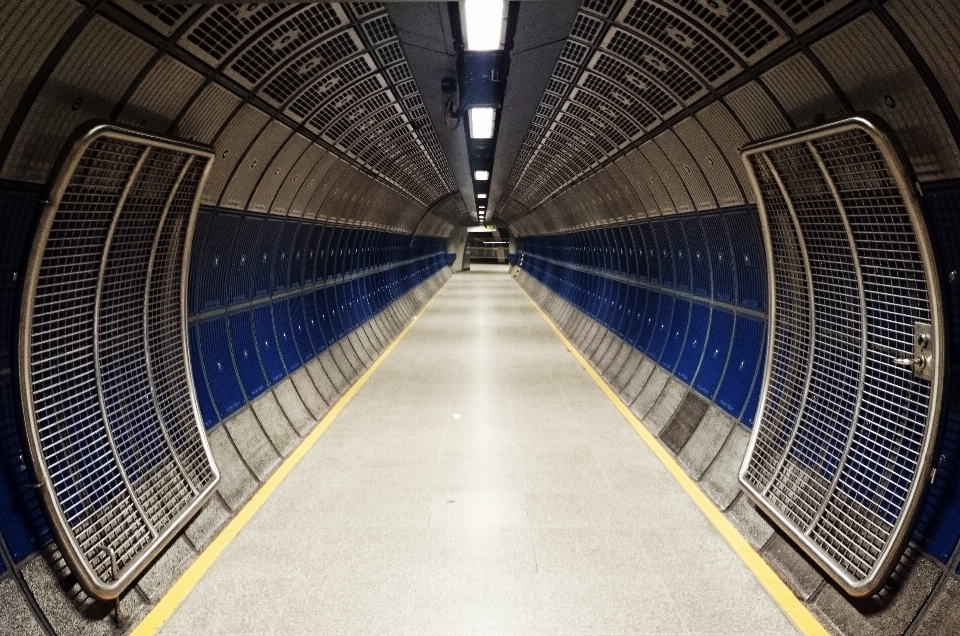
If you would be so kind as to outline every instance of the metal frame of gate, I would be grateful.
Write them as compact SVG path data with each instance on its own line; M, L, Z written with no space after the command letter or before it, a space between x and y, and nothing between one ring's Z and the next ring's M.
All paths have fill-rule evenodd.
M851 596L866 597L881 589L900 560L930 479L945 375L945 332L938 274L933 251L905 156L885 123L868 113L745 146L741 154L758 202L766 250L770 307L766 365L758 414L739 476L743 491Z
M201 194L214 158L211 148L104 123L90 123L77 132L57 172L40 221L25 278L20 316L19 357L21 396L27 443L48 519L64 559L86 592L102 601L116 599L157 556L214 493L220 478L202 425L191 373L186 321L186 294L191 242Z

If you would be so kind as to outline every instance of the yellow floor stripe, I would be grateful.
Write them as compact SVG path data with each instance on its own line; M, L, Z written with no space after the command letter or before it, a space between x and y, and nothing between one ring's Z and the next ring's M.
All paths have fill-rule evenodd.
M132 632L130 636L151 636L157 632L186 598L204 575L242 529L248 523L287 476L310 450L341 412L355 396L417 322L418 316L423 314L439 293L441 286L396 338L330 409L303 441L281 464L260 487L248 502L222 530Z
M828 632L766 562L762 558L662 445L659 441L633 413L575 346L523 288L517 285L558 337L661 462L697 505L736 553L753 573L784 613L802 633L808 636L828 636Z

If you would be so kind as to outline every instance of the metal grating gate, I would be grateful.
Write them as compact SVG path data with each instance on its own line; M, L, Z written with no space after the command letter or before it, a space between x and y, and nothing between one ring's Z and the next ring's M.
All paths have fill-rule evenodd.
M87 592L103 600L117 597L203 504L220 479L203 432L188 364L185 299L187 262L198 198L213 159L208 149L98 124L79 137L59 173L34 244L21 306L20 363L22 400L30 452L51 522L65 559Z
M742 153L758 199L766 244L771 304L767 361L760 409L739 478L746 492L853 596L869 596L883 586L901 556L930 473L943 381L943 330L937 274L929 240L902 157L883 124L871 116L860 116L745 147Z

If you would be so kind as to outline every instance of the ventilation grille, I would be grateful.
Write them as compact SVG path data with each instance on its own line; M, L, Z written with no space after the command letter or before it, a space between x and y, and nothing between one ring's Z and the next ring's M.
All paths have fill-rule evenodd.
M186 262L197 203L212 157L208 150L100 125L82 136L62 169L34 245L22 305L20 361L25 422L32 459L62 553L86 591L101 599L115 598L138 576L213 492L219 477L202 430L189 371L185 327Z
M881 125L869 118L858 117L746 148L744 154L764 220L772 303L767 367L759 416L740 476L744 488L778 523L852 595L863 596L877 592L899 560L929 475L942 389L943 329L936 272L926 231L901 160Z

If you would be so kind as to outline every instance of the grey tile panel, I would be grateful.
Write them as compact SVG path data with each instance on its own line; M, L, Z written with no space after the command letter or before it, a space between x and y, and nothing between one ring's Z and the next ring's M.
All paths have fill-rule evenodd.
M669 374L658 367L654 366L646 382L644 383L635 400L630 403L630 408L637 417L643 420L655 405L664 389L670 376Z
M160 557L138 581L137 586L151 603L157 603L177 580L196 559L197 553L187 538L182 535L172 542Z
M918 622L916 627L915 634L926 636L950 636L956 633L956 629L960 622L960 580L954 575L948 575L943 584Z
M612 369L619 371L632 348L629 344L619 338L615 338L597 365L597 370L608 383L616 373L611 373Z
M218 495L211 498L197 516L192 520L183 533L195 550L199 552L205 549L232 517L232 512Z
M284 456L289 453L298 441L299 436L290 423L272 391L268 391L252 401L250 405L260 424L269 438L273 446Z
M710 403L693 391L686 391L671 418L660 432L659 436L666 446L675 454L679 454L688 444L692 436L698 431Z
M648 411L643 419L644 423L650 431L657 435L661 435L666 427L673 419L689 390L686 385L669 377L656 401Z
M8 575L0 580L0 632L0 636L45 636L44 631L26 600L17 582L12 576Z
M787 540L782 534L775 532L763 547L760 554L773 568L798 598L808 602L824 583L824 578L818 569Z
M305 406L291 378L289 377L274 387L273 392L284 413L296 432L302 437L313 428L317 421Z
M225 426L219 426L208 433L208 441L221 476L218 492L230 509L235 512L243 505L256 489L258 485L257 478L246 465L231 440Z
M250 407L246 407L221 423L220 428L225 428L238 452L246 465L253 473L258 480L262 481L279 463L281 458L279 453L273 446Z
M620 360L620 356L612 363L605 376L612 388L617 394L622 396L625 387L638 370L641 363L645 356L632 346L627 346L621 347L621 353L626 352L626 357Z
M329 409L329 405L319 391L306 365L290 375L290 378L294 385L301 399L315 421L319 421Z
M738 425L733 427L716 457L700 480L701 487L720 509L724 510L731 505L736 497L740 492L738 473L744 457L750 434L744 427Z
M352 384L353 380L358 376L357 367L353 362L348 354L349 342L345 349L342 342L336 342L327 349L331 354L333 360L348 384ZM356 354L350 351L355 359ZM357 366L359 362L357 359Z
M727 518L756 551L760 551L769 541L774 534L774 530L771 524L757 510L746 496L742 492L725 512Z
M677 454L677 459L687 472L696 479L700 478L714 459L733 427L739 425L728 415L715 406L709 405L695 429ZM692 391L689 395L695 395Z
M825 584L821 592L810 605L810 609L831 630L845 635L866 634L881 636L891 636L903 634L913 621L920 609L927 600L941 574L941 565L928 555L913 553L908 550L907 558L916 558L915 562L906 565L907 571L900 576L894 575L894 587L890 593L892 598L881 602L853 605L843 594L830 584Z
M318 356L307 362L304 367L312 382L324 405L320 417L326 413L329 405L333 405L339 397L340 393L333 384L330 378L320 362Z
M343 394L350 386L350 382L348 381L337 363L332 350L328 348L316 358L317 362L322 367L333 386L336 390L338 396Z

